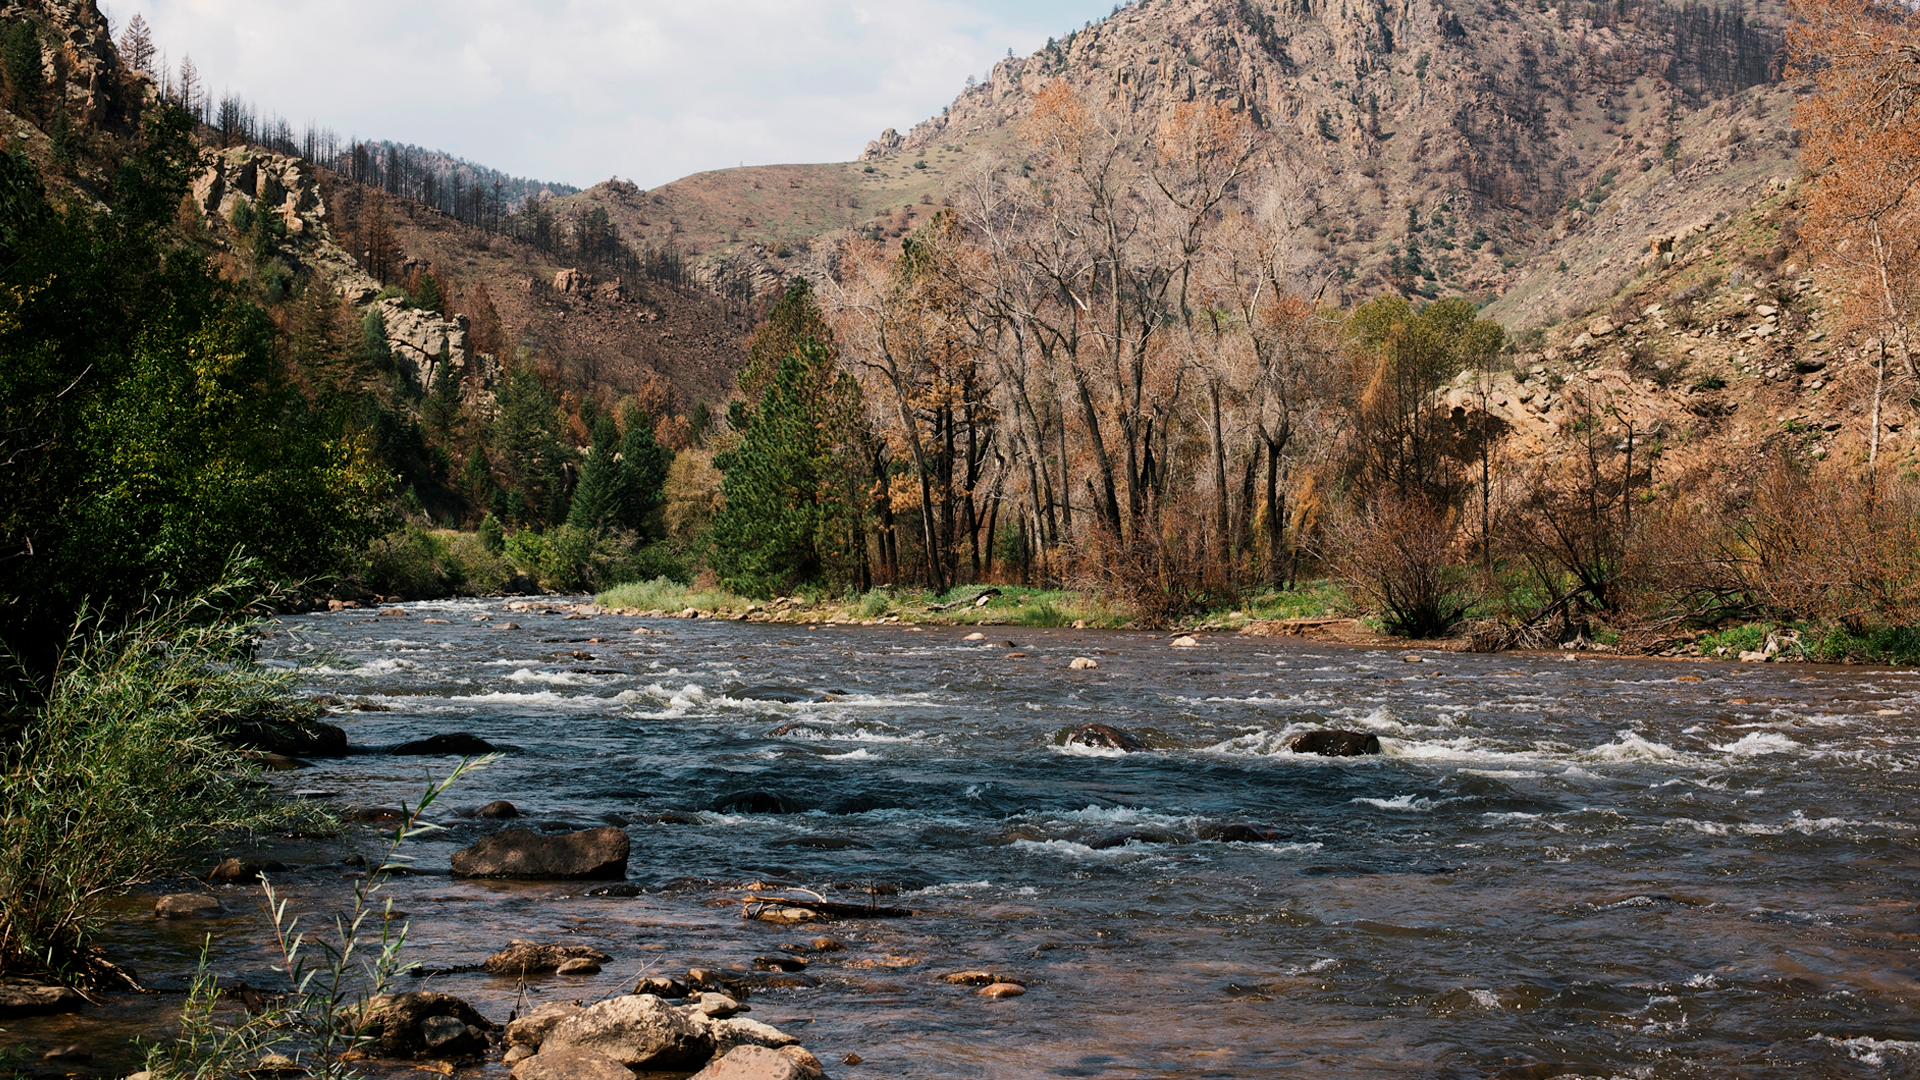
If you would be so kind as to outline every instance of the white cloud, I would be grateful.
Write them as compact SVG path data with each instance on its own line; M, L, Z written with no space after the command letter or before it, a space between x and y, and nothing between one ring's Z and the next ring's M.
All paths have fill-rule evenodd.
M849 160L885 126L904 129L950 102L969 74L982 74L1011 47L1023 54L1101 10L1093 0L887 0L883 3L815 0L110 0L103 4L117 28L139 11L174 65L188 52L214 93L230 91L299 125L311 119L348 136L391 139L441 149L517 174L586 185L618 174L650 187L696 171L740 164Z

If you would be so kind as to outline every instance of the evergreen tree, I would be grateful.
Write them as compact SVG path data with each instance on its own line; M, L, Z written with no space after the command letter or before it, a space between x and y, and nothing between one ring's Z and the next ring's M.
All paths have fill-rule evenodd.
M505 380L496 396L495 450L511 482L504 506L507 516L516 523L538 527L565 521L568 510L567 474L572 454L558 437L558 404L534 372L524 364Z
M368 310L361 323L361 340L355 356L356 363L364 368L383 372L393 369L393 359L383 313L377 306Z
M129 21L118 43L118 50L122 59L129 68L152 75L155 49L148 25L141 14L136 12Z
M30 21L22 18L7 25L0 37L0 66L4 71L14 110L30 117L37 117L40 103L45 88L42 52L37 30Z
M620 453L625 474L624 495L620 509L620 522L626 527L645 534L650 515L665 503L664 488L675 454L656 440L651 419L635 409L629 412L626 431Z
M445 304L443 293L434 275L428 271L420 275L417 287L412 298L415 308L438 313L443 311Z
M757 400L765 393L780 365L799 348L803 341L812 340L822 348L829 361L838 358L832 333L806 279L797 276L789 284L782 296L756 331L749 344L747 359L738 376L738 384L749 401Z
M601 415L593 423L591 445L574 493L567 521L570 526L590 531L598 531L621 522L621 511L625 495L625 469L620 457L620 436L611 416Z
M726 587L750 596L768 597L811 579L845 580L864 552L850 550L849 538L859 511L842 493L857 487L840 482L849 462L844 442L857 415L858 396L847 376L837 371L826 346L809 337L779 365L756 413L737 406L732 417L742 437L739 445L716 456L714 464L723 471L723 507L712 520L712 564Z

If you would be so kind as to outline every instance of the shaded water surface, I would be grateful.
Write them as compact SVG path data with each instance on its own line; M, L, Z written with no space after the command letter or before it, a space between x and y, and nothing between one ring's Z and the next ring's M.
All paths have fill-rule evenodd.
M473 963L515 937L593 944L616 957L601 977L531 981L531 999L599 997L645 972L743 964L825 931L848 947L812 961L821 986L756 993L753 1015L798 1034L840 1076L1244 1077L1876 1076L1920 1073L1919 865L1914 816L1920 672L1677 664L1606 659L1397 653L1225 636L1174 649L1163 635L989 628L1002 643L962 641L969 628L816 628L666 620L637 636L631 619L507 613L497 600L409 605L407 619L350 612L287 619L263 662L299 666L306 687L390 710L336 714L355 745L380 746L460 730L515 749L455 792L450 810L509 798L537 829L623 824L634 841L630 896L592 895L587 885L469 882L442 877L451 851L500 824L443 814L449 833L411 849L421 870L389 890L413 924L412 957L435 969ZM264 983L265 941L245 890L229 890L234 916L179 928L133 913L114 931L123 952L156 981L185 978L195 935L212 929L222 969ZM861 898L871 883L893 885L914 919L784 928L741 920L734 887L757 878ZM274 782L353 805L398 805L453 760L362 755L277 775ZM1324 725L1377 733L1382 756L1335 760L1289 753L1286 737ZM1136 731L1151 748L1129 756L1060 746L1067 729L1094 719ZM521 988L477 973L428 979L503 1020ZM297 903L317 912L338 901L341 867L307 867L281 876ZM993 1002L935 977L978 966L1025 978L1026 996ZM1235 823L1271 831L1264 842L1205 840ZM748 791L791 813L715 809ZM1185 842L1108 844L1130 830Z

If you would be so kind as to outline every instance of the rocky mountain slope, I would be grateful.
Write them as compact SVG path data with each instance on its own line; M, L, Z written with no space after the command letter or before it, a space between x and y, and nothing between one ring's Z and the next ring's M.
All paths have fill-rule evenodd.
M1018 150L1017 126L1042 88L1065 79L1082 98L1151 123L1181 101L1212 100L1243 111L1260 126L1281 166L1311 173L1319 185L1318 247L1334 263L1348 268L1348 299L1376 293L1411 239L1422 250L1421 292L1508 298L1492 310L1515 330L1552 322L1610 296L1635 269L1649 237L1743 210L1767 181L1796 175L1786 90L1777 85L1782 14L1773 0L1755 6L1471 0L1142 0L1027 57L1008 58L943 112L902 133L885 131L855 163L730 169L691 177L639 195L633 211L619 215L623 229L677 243L694 256L705 281L777 281L810 236L851 226L894 235L929 213L952 174L978 153ZM576 199L602 200L598 188Z

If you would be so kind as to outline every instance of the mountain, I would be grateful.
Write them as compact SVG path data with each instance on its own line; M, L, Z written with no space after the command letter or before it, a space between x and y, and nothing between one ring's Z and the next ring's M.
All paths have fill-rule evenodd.
M686 178L647 192L619 220L623 230L681 244L703 282L778 281L810 238L851 226L894 235L930 214L948 180L978 154L1019 152L1018 128L1041 90L1063 79L1084 100L1152 124L1182 101L1212 100L1242 111L1260 127L1272 160L1318 179L1320 252L1345 270L1345 299L1378 292L1415 240L1422 291L1502 298L1490 311L1517 330L1558 320L1602 301L1633 271L1650 234L1669 233L1746 207L1768 180L1796 175L1788 89L1778 85L1784 14L1773 0L1752 6L1624 1L1606 4L1446 0L1141 0L1032 54L1003 60L945 110L902 133L884 131L855 163L727 169Z

